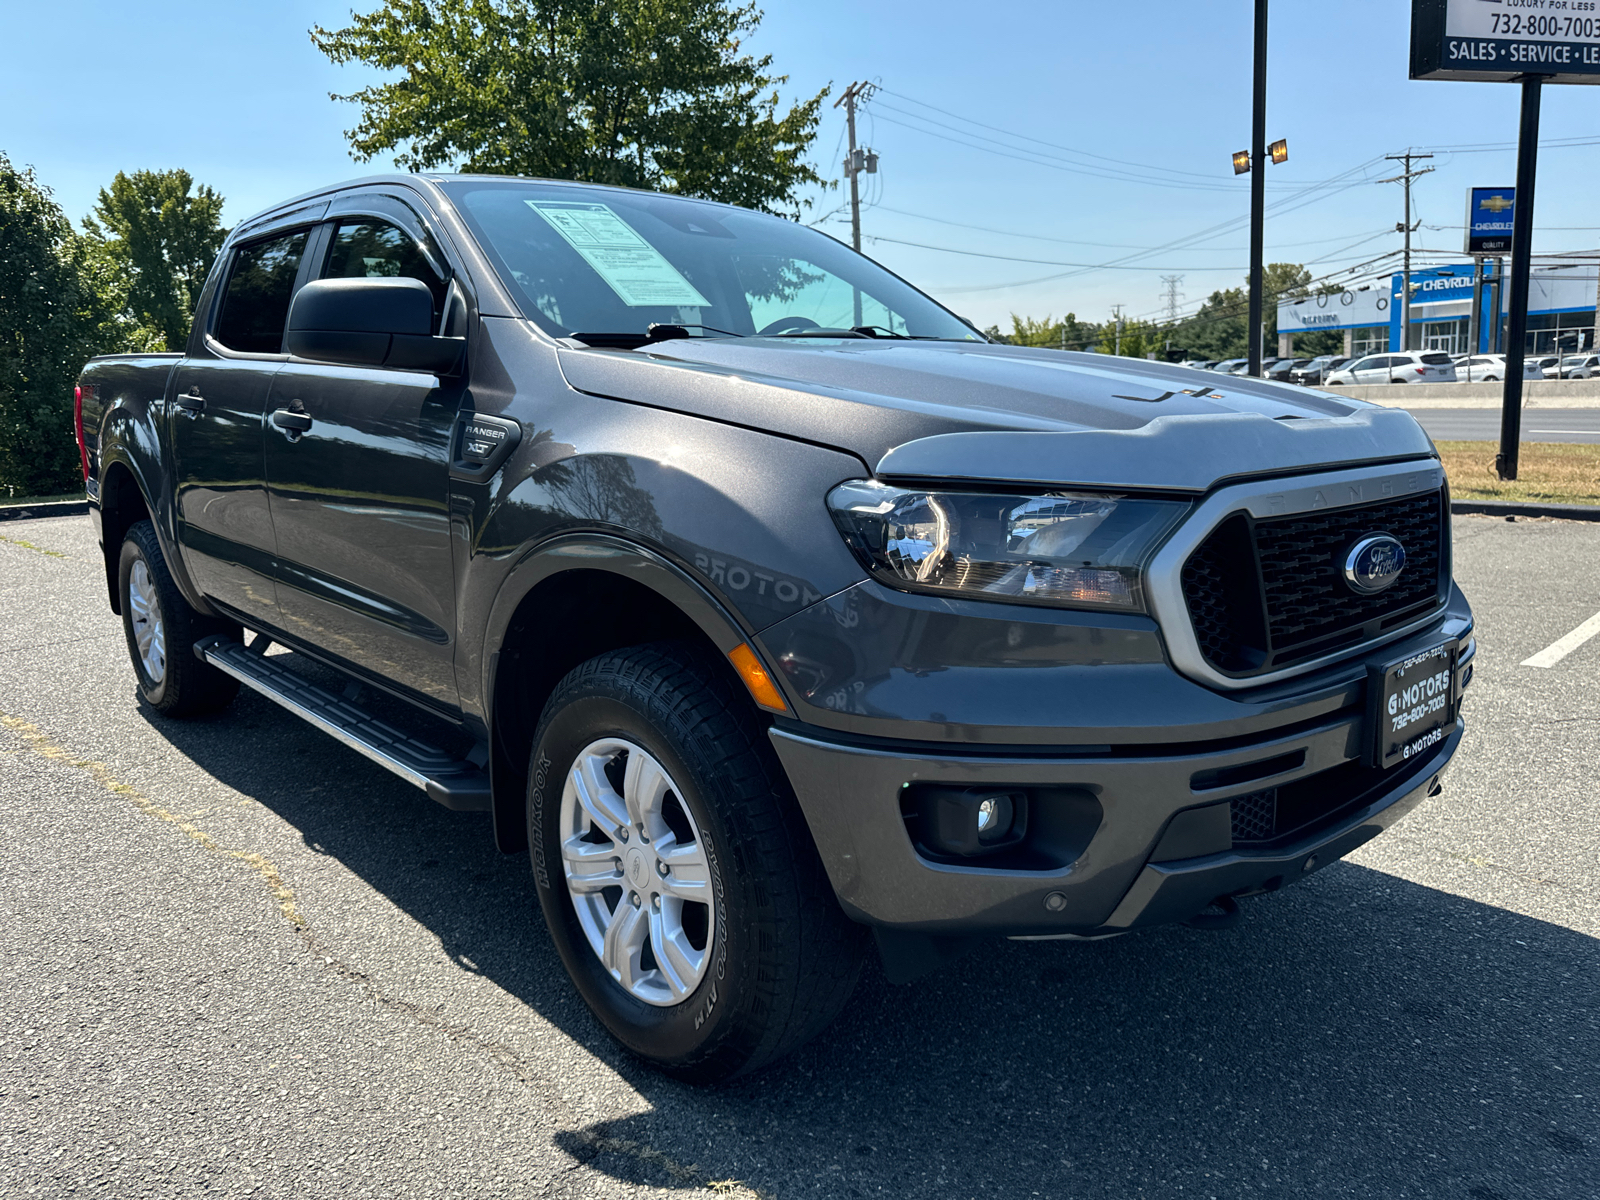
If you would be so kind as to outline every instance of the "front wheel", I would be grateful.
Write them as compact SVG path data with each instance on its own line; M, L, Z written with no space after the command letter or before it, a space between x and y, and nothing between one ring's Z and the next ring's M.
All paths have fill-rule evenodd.
M180 592L165 561L153 524L147 520L138 522L129 529L120 551L118 578L119 597L124 629L140 697L163 715L176 717L191 716L220 710L232 702L238 691L238 681L195 657L192 647L197 640L215 633L238 638L239 626L203 615L191 607Z
M713 1082L759 1068L816 1035L846 1003L859 973L867 933L841 912L791 791L750 705L715 661L682 643L664 643L608 653L581 665L560 682L546 706L534 739L527 804L530 851L541 907L563 962L585 1001L603 1024L630 1051L688 1082Z

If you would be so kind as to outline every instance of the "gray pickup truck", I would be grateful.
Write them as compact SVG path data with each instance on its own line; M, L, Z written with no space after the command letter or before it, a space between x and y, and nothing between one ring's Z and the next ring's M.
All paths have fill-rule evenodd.
M299 197L239 224L206 281L185 353L93 359L76 396L83 465L113 610L121 615L142 700L169 717L217 711L246 685L457 810L488 812L500 850L528 853L545 922L578 991L621 1044L680 1078L709 1081L757 1068L814 1035L841 1009L872 946L891 980L910 981L982 937L1091 940L1176 921L1219 928L1238 919L1239 902L1304 878L1386 829L1433 793L1464 732L1457 710L1475 655L1470 608L1452 580L1448 488L1432 444L1408 414L1306 389L1129 359L995 345L923 293L827 236L783 219L682 197L524 179L426 175L363 179Z

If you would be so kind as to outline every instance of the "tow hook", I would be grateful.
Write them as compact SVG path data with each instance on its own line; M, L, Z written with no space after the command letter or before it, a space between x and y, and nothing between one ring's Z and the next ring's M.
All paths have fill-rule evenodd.
M1205 910L1187 919L1185 924L1194 928L1215 931L1231 928L1238 923L1242 916L1242 908L1233 896L1223 895L1213 899Z

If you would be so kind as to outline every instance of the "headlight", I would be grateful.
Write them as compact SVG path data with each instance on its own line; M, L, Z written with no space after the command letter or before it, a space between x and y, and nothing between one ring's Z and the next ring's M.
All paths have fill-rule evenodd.
M849 481L834 488L826 498L830 512L857 556L877 579L901 589L964 595L968 597L1065 607L1144 612L1142 571L1150 555L1188 510L1187 502L1071 492L1033 495L908 490L870 481Z

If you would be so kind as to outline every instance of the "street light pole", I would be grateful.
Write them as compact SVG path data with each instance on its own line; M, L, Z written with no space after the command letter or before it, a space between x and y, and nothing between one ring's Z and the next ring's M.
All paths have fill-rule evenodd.
M1253 377L1261 376L1264 290L1263 264L1264 220L1264 192L1266 141L1266 89L1268 0L1255 0L1253 99L1253 121L1251 151L1250 273L1249 284L1249 309L1247 330L1248 360L1247 373Z

